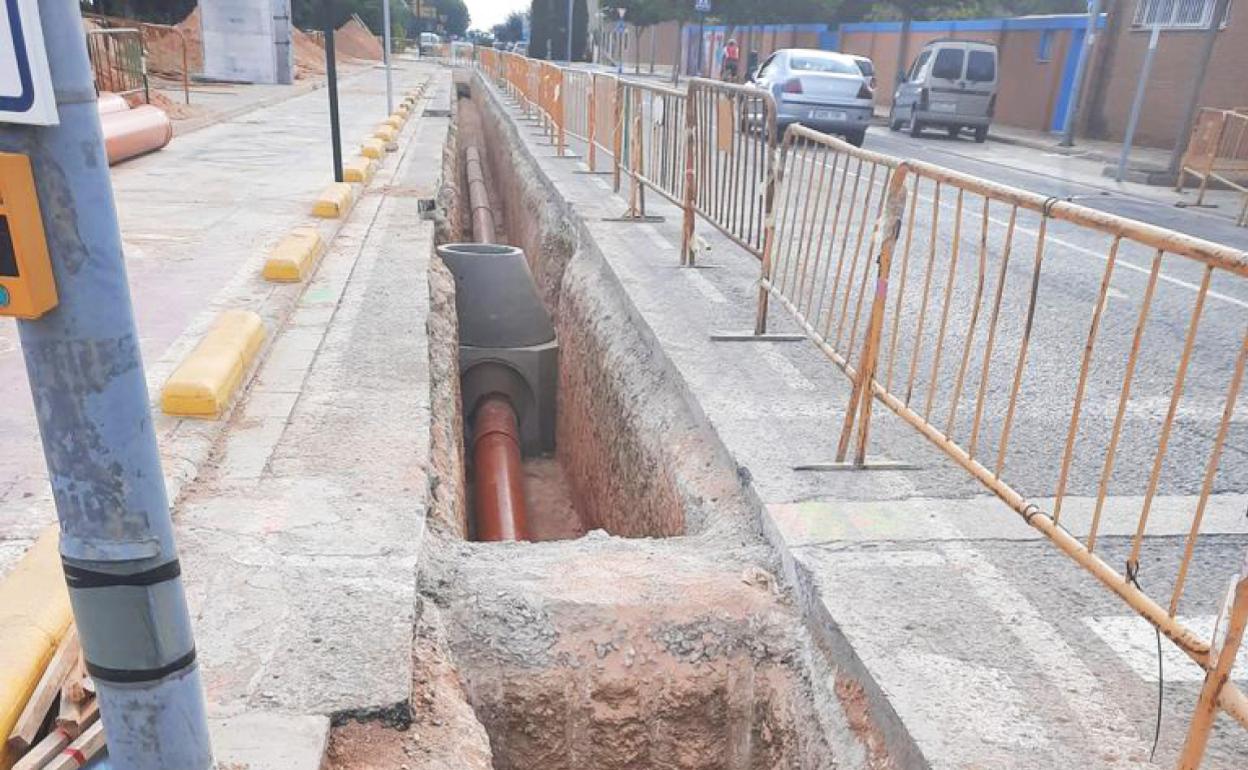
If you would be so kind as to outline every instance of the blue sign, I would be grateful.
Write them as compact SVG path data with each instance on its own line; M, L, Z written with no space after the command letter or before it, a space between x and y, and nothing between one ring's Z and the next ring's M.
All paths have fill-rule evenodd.
M0 0L0 123L19 123L49 125L58 123L55 101L37 7L37 0Z

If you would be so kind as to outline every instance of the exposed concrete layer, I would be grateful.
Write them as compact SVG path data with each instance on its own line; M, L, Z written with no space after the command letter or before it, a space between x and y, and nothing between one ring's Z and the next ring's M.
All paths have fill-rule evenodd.
M857 679L859 699L899 767L1038 768L1085 766L1123 768L1147 766L1156 697L1154 636L1122 603L1035 535L1020 537L1009 509L981 499L982 490L905 425L878 409L872 446L884 454L919 464L918 470L820 474L794 470L798 464L831 459L849 388L843 375L810 344L711 342L711 333L752 328L758 263L704 226L698 227L714 245L715 270L677 270L680 213L650 195L651 212L667 219L653 225L604 222L624 209L625 201L601 178L580 174L567 161L541 161L542 181L569 202L585 228L581 251L603 250L600 280L620 283L642 334L651 335L671 369L665 376L681 383L749 481L749 489L765 503L764 529L780 553L812 632L840 667L839 674ZM1221 514L1208 521L1183 609L1197 623L1214 613L1223 587L1243 547L1243 522ZM1173 765L1198 687L1183 670L1167 677L1159 766ZM1159 536L1146 540L1153 593L1164 594L1177 539L1164 537L1182 503L1167 500L1158 510ZM1246 765L1248 735L1229 723L1216 734L1206 766L1228 770ZM1110 530L1123 532L1132 501L1112 498L1106 515ZM1123 538L1106 536L1099 546L1110 563L1121 564L1127 552ZM523 140L526 154L549 154L540 142ZM1232 510L1236 501L1216 499L1215 510ZM783 319L774 317L773 330L789 331ZM1080 527L1077 500L1070 524Z

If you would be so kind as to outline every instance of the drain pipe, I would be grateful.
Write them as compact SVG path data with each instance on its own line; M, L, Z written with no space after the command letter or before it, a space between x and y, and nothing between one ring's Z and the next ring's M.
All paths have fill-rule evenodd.
M475 486L477 540L490 542L528 540L519 430L515 412L509 398L496 394L487 397L479 404L474 417L473 450Z
M474 242L488 244L496 243L495 221L485 180L480 152L477 147L471 146L465 149L466 171Z

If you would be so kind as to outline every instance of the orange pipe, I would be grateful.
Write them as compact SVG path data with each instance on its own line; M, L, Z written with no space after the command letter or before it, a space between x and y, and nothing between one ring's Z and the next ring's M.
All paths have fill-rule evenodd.
M151 105L142 105L123 112L112 112L100 116L109 164L113 165L127 159L162 148L171 140L173 133L172 123L164 111Z
M115 93L107 92L103 92L99 94L97 104L100 115L126 111L131 108L125 98Z
M510 402L502 395L490 395L477 408L474 420L473 451L475 486L476 540L490 542L528 539L518 423Z

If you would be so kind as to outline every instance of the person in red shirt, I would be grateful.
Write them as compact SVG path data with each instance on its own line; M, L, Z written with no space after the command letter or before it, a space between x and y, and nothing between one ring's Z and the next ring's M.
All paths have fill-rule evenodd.
M735 38L730 38L725 45L723 60L723 80L736 81L738 77L740 58L740 50Z

